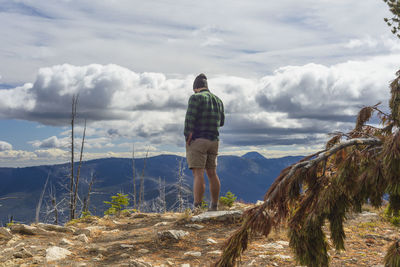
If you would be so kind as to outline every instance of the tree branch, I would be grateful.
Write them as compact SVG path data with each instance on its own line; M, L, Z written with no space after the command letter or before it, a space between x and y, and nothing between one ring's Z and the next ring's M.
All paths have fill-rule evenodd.
M262 205L254 207L246 211L243 215L243 225L229 238L224 247L223 253L221 257L214 266L223 267L233 266L236 260L247 247L251 234L258 232L268 237L271 227L278 225L282 220L288 216L287 212L279 213L279 207L282 203L281 195L287 196L287 192L281 192L282 188L285 188L298 169L303 169L307 170L326 160L331 156L343 149L352 146L361 145L374 146L381 145L382 141L377 138L356 138L344 141L328 149L318 152L283 170L280 175L265 196L265 201Z

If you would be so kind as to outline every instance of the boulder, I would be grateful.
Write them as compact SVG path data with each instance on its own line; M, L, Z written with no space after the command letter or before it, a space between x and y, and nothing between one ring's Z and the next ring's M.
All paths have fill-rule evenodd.
M28 251L24 248L21 248L21 249L13 254L13 257L16 258L29 258L33 257L32 253Z
M74 231L71 228L67 227L62 227L64 226L49 224L39 223L34 226L36 226L44 230L57 232L66 233L71 233L71 235Z
M2 227L0 227L0 239L3 239L8 240L12 239L13 235L11 233L9 229Z
M243 211L239 210L234 210L230 211L208 211L192 217L191 220L193 222L197 222L216 221L228 221L240 219L243 213Z
M88 249L88 252L92 254L103 254L107 253L107 249L101 246L96 245L92 244Z
M137 252L141 254L146 254L150 252L148 249L139 249Z
M53 246L46 249L46 260L47 262L60 260L64 259L71 254L73 254L68 250L60 247L54 246Z
M184 255L184 256L191 257L201 257L202 253L201 255L201 252L197 251L187 251L189 252L185 252Z
M80 241L84 243L88 243L89 241L86 235L85 234L81 234L77 236L76 239L76 240Z
M86 236L90 236L91 231L89 229L83 228L79 228L74 231L74 235L78 235L78 236L82 234L85 234Z
M165 230L167 231L162 231L157 233L158 239L162 241L166 240L177 241L181 240L184 237L189 234L187 231L177 230Z
M15 224L10 226L10 229L12 233L17 233L25 235L39 235L48 234L49 232L45 230L32 226L30 226L22 224Z
M65 238L62 238L60 242L60 245L73 246L74 244L73 242Z
M217 244L218 242L211 238L208 238L207 241L208 244Z
M277 241L276 243L281 245L284 246L289 246L289 242L287 241Z
M129 249L130 248L134 248L135 246L131 244L120 244L120 247L123 248Z
M199 230L204 228L204 226L197 224L187 224L184 226L191 228L193 228Z
M171 223L167 222L163 221L164 222L160 222L154 225L154 227L163 226L165 226Z

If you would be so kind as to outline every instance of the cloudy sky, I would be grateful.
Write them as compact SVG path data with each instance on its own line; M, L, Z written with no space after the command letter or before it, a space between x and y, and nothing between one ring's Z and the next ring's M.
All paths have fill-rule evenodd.
M138 157L149 150L150 154L171 153L184 155L183 125L187 102L190 95L194 77L202 72L208 76L210 89L224 101L226 113L226 124L221 130L221 154L241 155L248 151L258 151L268 158L286 155L304 155L321 148L329 132L350 130L360 107L382 101L385 106L389 96L388 84L400 66L400 40L391 34L382 18L390 16L385 3L379 0L322 0L276 1L254 0L249 1L229 0L198 1L176 0L143 1L129 0L0 0L0 166L25 166L68 161L70 130L69 126L72 95L79 93L77 139L82 136L83 120L87 119L87 144L84 157L88 159L103 157L130 157L133 143Z

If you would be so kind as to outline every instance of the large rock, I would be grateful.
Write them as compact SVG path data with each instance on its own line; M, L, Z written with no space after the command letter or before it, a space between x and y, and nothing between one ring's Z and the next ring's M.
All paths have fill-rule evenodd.
M0 239L3 239L8 240L12 239L13 235L11 233L9 229L2 227L0 227Z
M178 241L184 237L185 236L189 234L187 231L179 230L165 230L167 231L162 231L157 233L159 240L163 241L165 240Z
M62 245L69 246L73 246L74 244L73 242L65 238L62 238L59 244Z
M41 223L39 223L35 225L35 226L44 230L57 232L64 233L72 233L74 232L72 228L60 226L60 225L47 224Z
M184 255L184 256L189 257L201 257L202 253L201 255L201 252L197 251L187 251L189 252L185 252Z
M205 227L203 225L195 224L187 224L184 226L191 228L193 228L199 230L203 229Z
M71 254L73 254L68 250L60 247L54 246L51 247L46 249L46 260L47 262L60 260L63 259L64 259Z
M91 230L84 228L79 228L74 231L74 235L78 235L78 236L82 234L85 234L86 236L90 236L91 232Z
M49 232L45 230L32 226L30 226L22 224L15 224L10 226L10 229L12 233L17 233L27 235L39 235L48 234Z
M88 248L88 252L92 254L103 254L107 253L107 249L101 246L96 245L93 244Z
M208 244L217 244L218 242L211 238L208 238L207 241Z
M240 219L243 213L243 211L239 210L233 210L231 211L209 211L192 217L191 220L193 222L218 221L227 221Z
M82 242L84 243L88 243L89 241L86 235L85 234L81 234L76 237L77 240Z
M164 222L160 222L154 225L154 227L165 226L169 224L170 224L170 222L162 221Z
M31 253L24 248L21 248L21 249L13 254L13 257L16 258L29 258L33 257L32 253Z

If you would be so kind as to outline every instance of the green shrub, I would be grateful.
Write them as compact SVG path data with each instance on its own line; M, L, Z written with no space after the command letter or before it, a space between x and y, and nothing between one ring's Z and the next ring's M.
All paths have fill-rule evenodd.
M396 226L400 226L400 217L399 213L394 211L390 206L390 204L385 208L384 213L384 217L391 223Z
M122 210L128 205L129 205L129 199L127 194L117 193L117 195L111 197L111 201L104 201L105 204L108 204L112 206L107 210L103 213L106 215L115 215L113 214L119 215Z
M201 203L201 209L207 209L208 207L208 203L205 201L204 196Z
M231 207L232 207L234 202L237 198L232 192L228 191L225 196L221 196L220 199L220 203L226 206Z
M83 211L81 214L81 218L83 218L88 217L92 215L89 211Z

